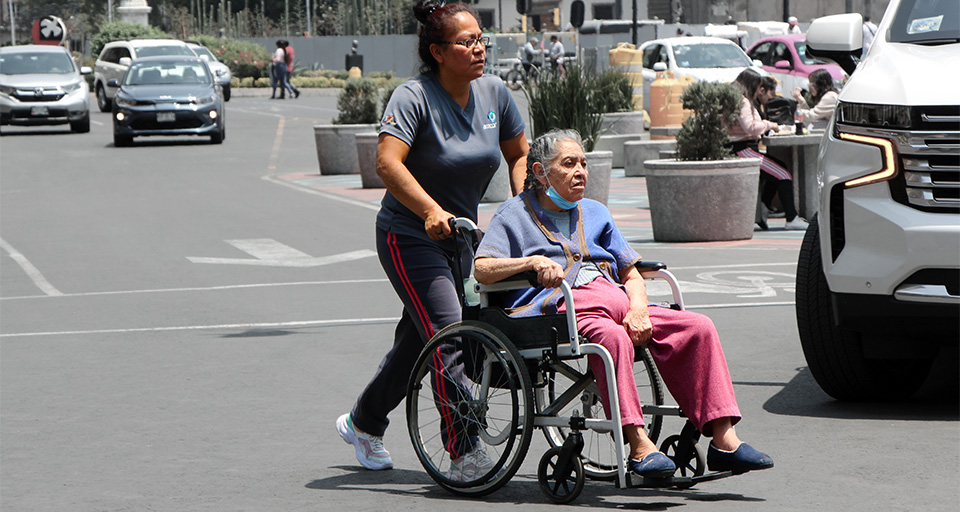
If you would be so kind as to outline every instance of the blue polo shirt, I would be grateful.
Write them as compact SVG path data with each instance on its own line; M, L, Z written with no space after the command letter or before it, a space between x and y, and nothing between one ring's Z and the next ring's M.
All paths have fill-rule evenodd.
M470 95L466 108L461 108L443 88L433 73L424 73L403 83L393 93L381 120L380 131L396 137L411 147L404 163L421 186L443 209L458 217L466 217L476 222L478 204L501 161L500 142L520 135L526 129L519 111L501 79L493 75L485 75L472 81ZM387 190L377 217L377 227L394 233L430 239L424 231L424 220L403 205Z

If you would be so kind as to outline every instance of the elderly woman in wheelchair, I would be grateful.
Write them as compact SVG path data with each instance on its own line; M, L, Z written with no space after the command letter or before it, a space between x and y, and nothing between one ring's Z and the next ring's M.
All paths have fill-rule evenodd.
M605 347L612 357L623 433L629 444L628 471L645 478L663 478L672 476L677 466L647 437L633 370L637 348L646 347L680 408L698 430L712 439L706 458L710 470L736 473L773 467L772 458L740 441L733 427L741 418L726 362L714 325L705 315L648 305L644 280L636 266L640 258L617 229L608 210L600 203L583 198L588 173L580 136L575 131L553 131L534 140L527 161L527 175L524 192L501 205L476 251L475 278L481 284L493 283L522 272L534 271L540 286L511 292L505 304L511 316L520 317L564 312L566 305L557 287L564 281L571 287L578 331L591 342ZM607 418L611 417L605 366L599 356L588 355L589 366L595 376Z

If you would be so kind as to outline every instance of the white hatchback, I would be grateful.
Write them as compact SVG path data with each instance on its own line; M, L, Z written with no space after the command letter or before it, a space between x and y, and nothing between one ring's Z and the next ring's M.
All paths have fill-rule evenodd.
M650 84L656 79L656 65L661 62L666 70L672 71L675 76L690 75L698 81L709 81L732 82L744 69L751 68L764 76L769 75L759 65L750 59L738 45L727 39L716 37L677 37L647 41L638 48L642 53L642 73L644 81L644 108L649 111Z

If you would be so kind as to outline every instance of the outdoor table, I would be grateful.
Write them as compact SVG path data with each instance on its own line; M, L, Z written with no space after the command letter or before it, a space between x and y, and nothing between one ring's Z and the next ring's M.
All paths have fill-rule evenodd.
M762 137L762 142L766 147L767 154L784 162L793 176L793 185L797 208L800 216L810 220L817 211L819 189L817 175L817 155L820 141L823 135L823 131L815 131L809 134L799 135L792 134L772 135Z

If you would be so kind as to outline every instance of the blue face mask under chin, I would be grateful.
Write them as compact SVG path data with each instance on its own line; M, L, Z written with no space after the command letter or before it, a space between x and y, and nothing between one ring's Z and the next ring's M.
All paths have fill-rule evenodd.
M569 201L564 198L557 192L555 188L551 185L545 193L549 199L553 201L555 205L563 210L570 210L576 208L578 201L574 202Z

